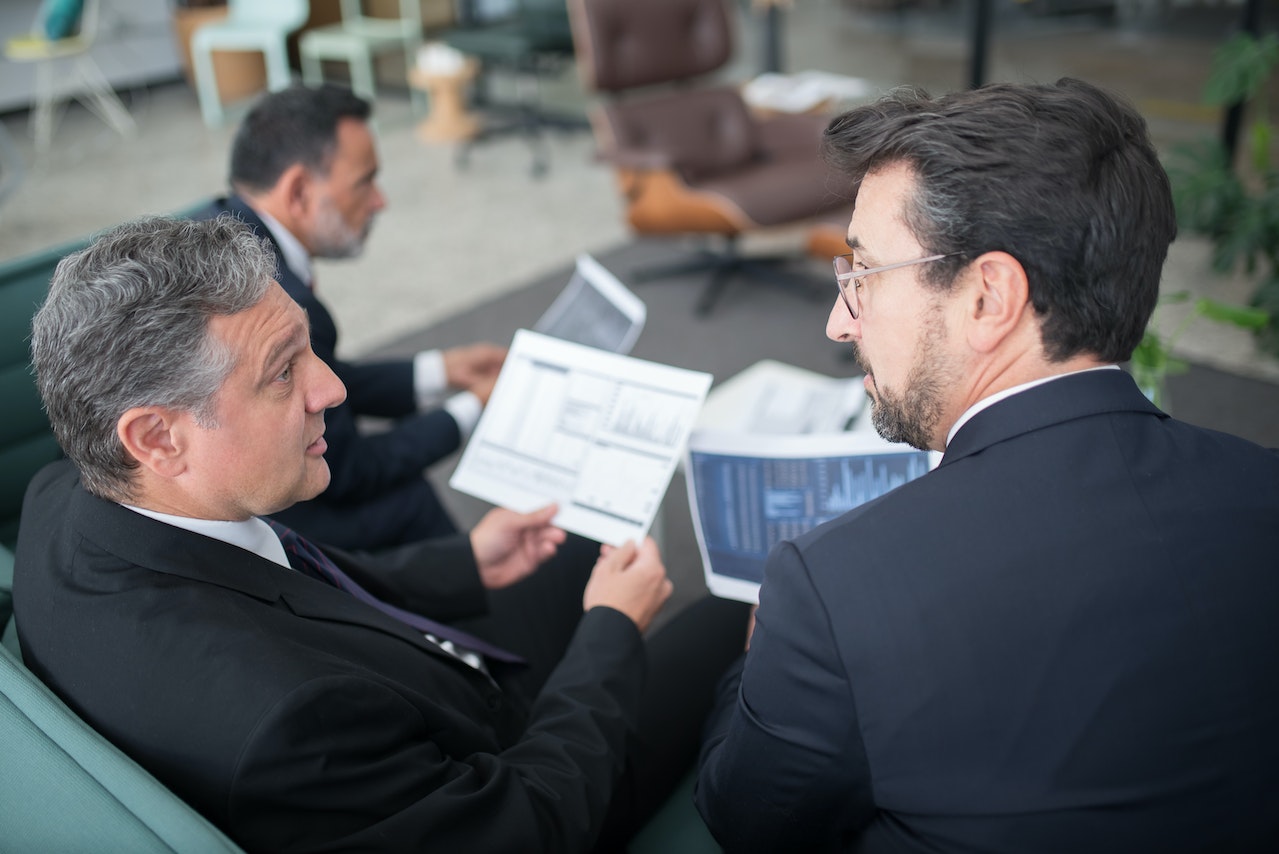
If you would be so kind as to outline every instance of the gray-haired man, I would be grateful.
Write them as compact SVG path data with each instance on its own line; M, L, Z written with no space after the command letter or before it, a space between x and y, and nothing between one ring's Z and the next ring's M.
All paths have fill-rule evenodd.
M202 222L151 219L121 226L58 265L47 301L35 317L32 344L38 384L59 441L71 460L41 471L27 492L16 553L14 607L27 665L94 726L249 850L574 851L620 843L662 800L691 762L714 676L726 665L746 615L710 600L683 613L647 643L641 635L671 591L652 541L596 555L549 524L554 508L523 515L495 509L467 535L405 547L370 561L311 543L261 518L317 492L327 483L324 413L343 398L343 385L311 349L305 313L271 278L273 255L243 224L228 217Z

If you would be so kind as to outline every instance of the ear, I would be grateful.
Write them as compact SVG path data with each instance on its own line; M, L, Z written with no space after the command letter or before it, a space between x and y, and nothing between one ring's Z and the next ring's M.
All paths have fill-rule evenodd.
M183 433L188 416L165 407L145 406L128 409L117 422L117 436L127 452L143 467L164 478L175 477L185 469Z
M996 348L1018 329L1030 307L1028 282L1025 270L1017 259L1005 252L986 252L977 258L972 266L978 275L972 283L967 302L967 335L970 346L978 352L990 352Z
M281 175L272 191L272 195L276 197L286 217L276 217L282 221L287 217L287 221L304 221L309 217L311 208L314 203L316 177L303 164L295 163L287 168Z

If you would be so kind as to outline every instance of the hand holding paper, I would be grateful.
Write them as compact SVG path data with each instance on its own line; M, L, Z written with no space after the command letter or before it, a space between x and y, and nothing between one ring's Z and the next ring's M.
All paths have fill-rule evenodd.
M442 353L447 381L450 387L471 390L478 384L491 384L499 372L506 356L506 349L490 343L478 343L472 345L449 348Z
M616 548L605 546L584 591L583 598L584 611L599 606L611 607L622 612L634 622L641 632L645 631L673 591L673 583L668 579L655 540L647 537L639 548L632 541Z
M483 585L490 590L508 586L528 576L542 563L553 555L566 536L564 531L551 525L551 521L557 510L556 505L549 505L531 513L520 514L499 507L486 514L470 533L472 548Z

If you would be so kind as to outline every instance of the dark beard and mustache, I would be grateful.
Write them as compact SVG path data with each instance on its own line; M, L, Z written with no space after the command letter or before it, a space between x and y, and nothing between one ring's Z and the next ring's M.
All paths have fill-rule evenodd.
M322 204L312 236L314 245L312 253L314 257L330 259L346 259L358 257L362 252L372 227L374 217L370 216L361 231L354 230L345 221L332 199L326 198Z
M872 406L872 424L879 435L887 441L907 444L920 450L930 450L936 430L944 414L946 387L953 382L955 372L941 352L946 335L940 311L934 311L926 318L920 341L902 393L882 388L872 379L873 391L869 392ZM857 345L852 343L854 358L865 373L873 377L873 373Z

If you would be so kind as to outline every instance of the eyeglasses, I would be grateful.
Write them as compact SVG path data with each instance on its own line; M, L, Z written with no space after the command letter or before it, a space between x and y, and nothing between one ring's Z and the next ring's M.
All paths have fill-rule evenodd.
M932 255L917 259L864 269L853 268L854 253L834 257L833 264L839 293L853 319L857 319L861 312L859 293L863 285L863 279L871 275L909 266L931 262L966 254L962 252ZM852 296L850 300L846 285L849 280L853 282Z

